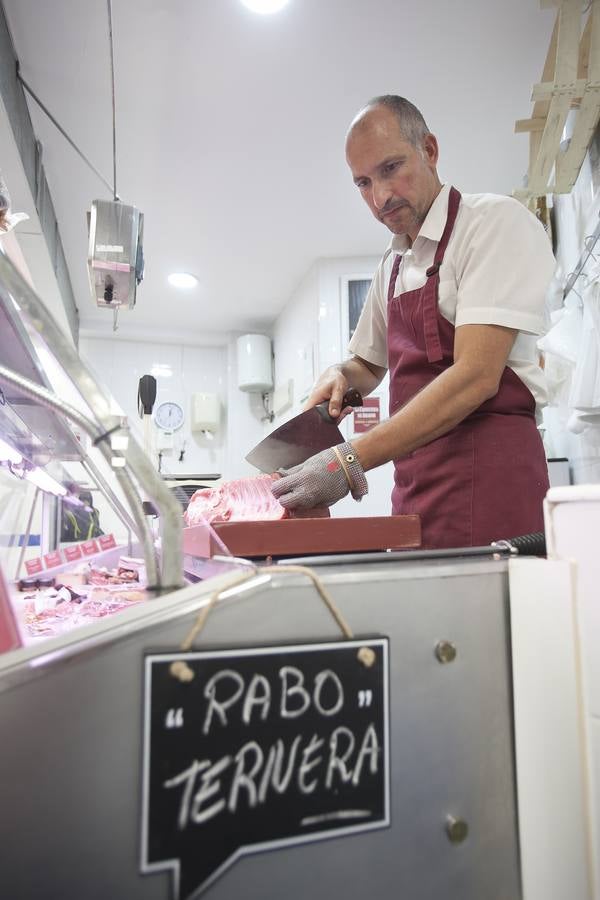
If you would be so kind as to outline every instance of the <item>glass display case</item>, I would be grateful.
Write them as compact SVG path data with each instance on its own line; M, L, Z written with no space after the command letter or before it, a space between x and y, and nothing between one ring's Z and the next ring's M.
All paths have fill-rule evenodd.
M286 897L290 900L405 896L425 900L441 894L463 900L502 900L520 897L511 706L507 562L488 548L472 559L422 552L337 556L265 566L231 556L211 527L189 529L184 541L182 509L131 436L122 413L80 362L74 347L51 320L41 302L0 253L0 723L0 868L4 895L22 900L44 896L154 900L206 896L211 899ZM84 479L120 515L119 533L61 543L59 508L67 501L66 481ZM215 679L229 679L229 696L215 702ZM198 715L208 702L215 716L212 734ZM160 515L145 515L149 500Z
M5 610L5 619L16 616L18 627L17 645L61 633L175 589L215 569L197 559L189 579L184 576L182 548L182 507L154 470L150 460L132 436L123 413L84 366L72 344L47 313L45 307L9 261L0 252L0 563L12 601L12 611ZM205 543L207 556L229 553L207 525ZM112 512L108 534L101 525L96 506Z

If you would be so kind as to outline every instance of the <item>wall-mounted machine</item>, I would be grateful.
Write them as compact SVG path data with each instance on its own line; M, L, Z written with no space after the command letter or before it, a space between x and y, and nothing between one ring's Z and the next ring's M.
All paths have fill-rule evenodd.
M92 294L98 306L115 310L124 307L133 308L136 301L136 289L143 277L144 264L142 244L144 216L139 210L118 200L94 200L88 216L89 233L88 270Z

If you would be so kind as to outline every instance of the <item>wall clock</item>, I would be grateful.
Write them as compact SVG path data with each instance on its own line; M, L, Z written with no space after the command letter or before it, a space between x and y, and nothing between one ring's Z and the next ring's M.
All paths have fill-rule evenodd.
M178 429L183 425L184 419L184 411L182 406L178 403L174 401L166 401L159 404L156 409L154 415L154 420L157 427L164 431L174 431Z

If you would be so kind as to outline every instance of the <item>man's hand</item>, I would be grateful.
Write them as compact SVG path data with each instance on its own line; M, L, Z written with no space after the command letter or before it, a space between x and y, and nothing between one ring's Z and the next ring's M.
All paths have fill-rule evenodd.
M357 355L338 365L330 366L318 379L304 407L305 410L325 401L329 401L329 414L340 421L351 411L351 407L341 408L342 398L350 387L356 388L364 397L375 389L385 375L386 369L367 362Z
M300 465L288 470L282 470L283 477L273 482L271 489L274 495L285 508L313 508L332 505L349 493L357 500L367 493L368 488L364 472L352 445L347 442L316 454Z
M342 398L350 387L349 381L343 373L340 366L330 366L320 377L315 384L303 410L309 409L325 401L329 401L328 414L340 421L351 411L351 407L347 407L345 411L341 408Z

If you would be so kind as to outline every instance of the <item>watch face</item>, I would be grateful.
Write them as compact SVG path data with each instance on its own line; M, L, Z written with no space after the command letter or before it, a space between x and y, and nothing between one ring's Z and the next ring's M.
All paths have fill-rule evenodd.
M154 416L155 424L164 431L172 431L176 430L182 426L184 419L184 412L181 405L172 401L168 401L160 404L157 408Z

